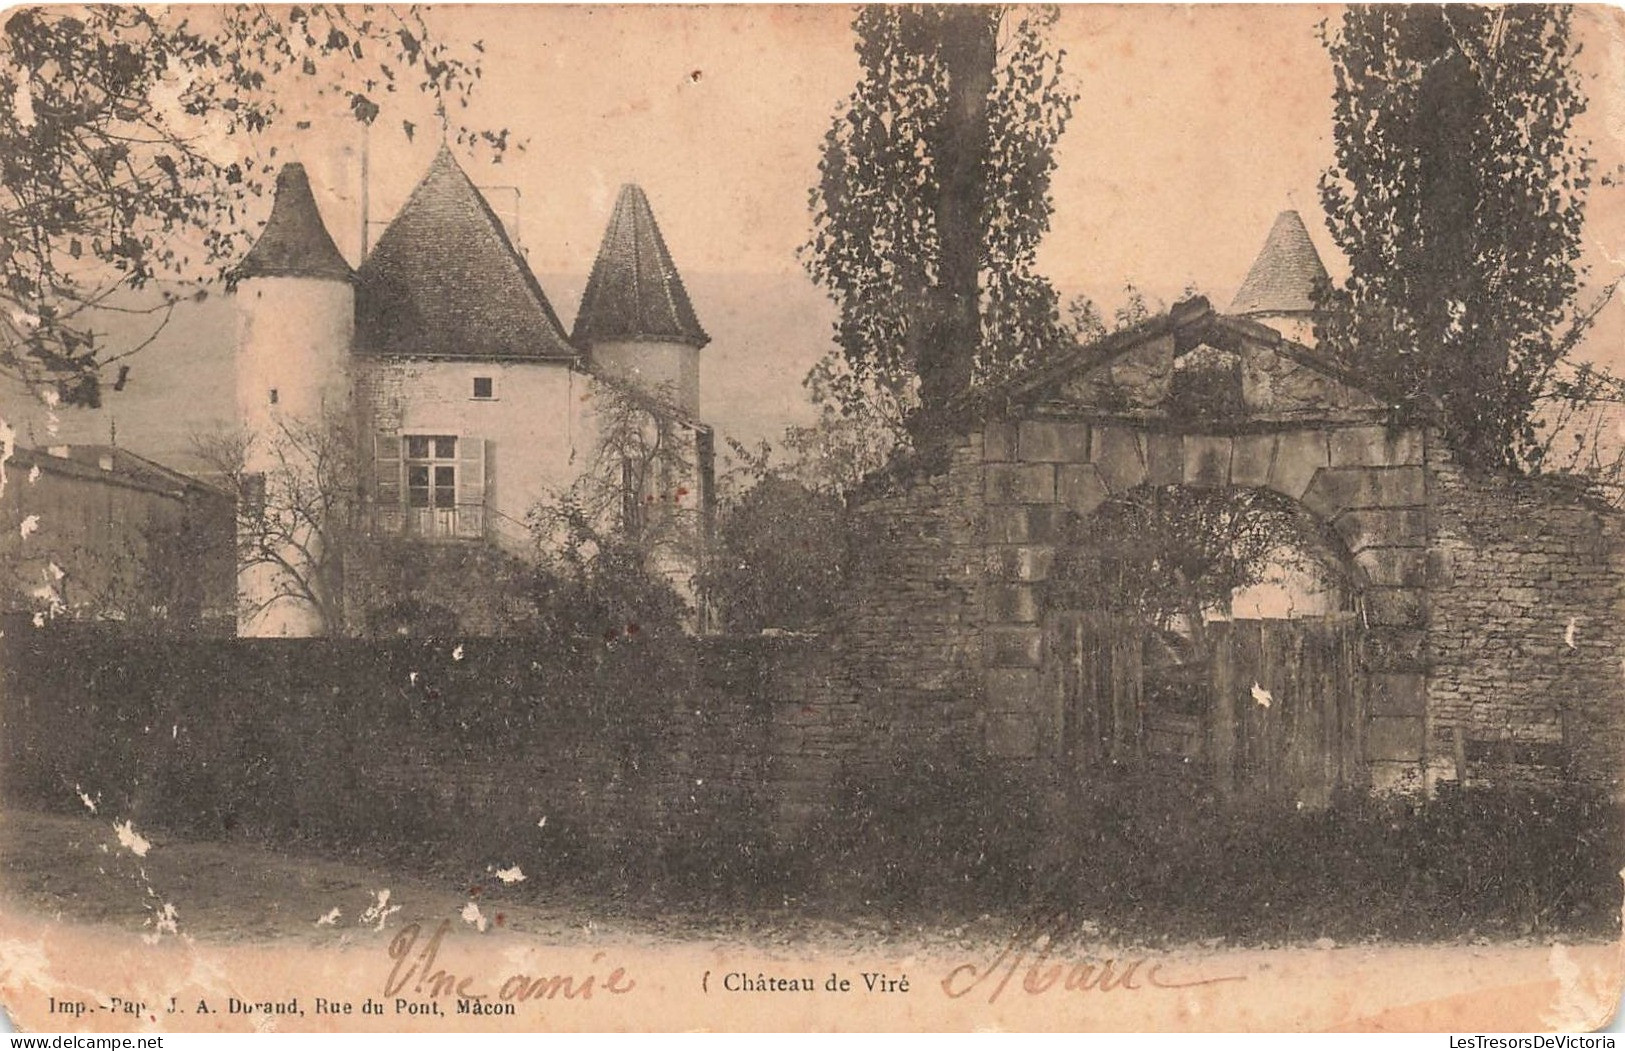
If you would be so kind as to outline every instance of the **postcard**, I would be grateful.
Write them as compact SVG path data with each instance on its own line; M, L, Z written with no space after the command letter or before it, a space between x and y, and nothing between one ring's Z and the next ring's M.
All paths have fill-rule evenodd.
M1625 31L1618 10L1585 6L315 6L12 7L0 36L0 1004L19 1031L1299 1031L1594 1032L1620 1004L1625 718Z

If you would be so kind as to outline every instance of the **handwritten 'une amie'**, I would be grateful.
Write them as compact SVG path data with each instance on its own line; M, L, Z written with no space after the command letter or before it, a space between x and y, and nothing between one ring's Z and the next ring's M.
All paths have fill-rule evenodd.
M493 995L476 975L459 975L435 966L438 951L452 924L443 920L428 941L419 949L417 943L421 932L418 924L408 924L391 941L388 952L393 964L384 984L384 995L391 998L406 990L432 1000L447 998L469 1001L485 1001ZM627 975L624 967L617 966L601 979L595 970L582 975L510 975L501 984L494 995L500 1001L521 1002L533 999L591 999L598 988L610 994L625 994L635 988L635 981ZM594 954L593 963L599 963L605 953Z

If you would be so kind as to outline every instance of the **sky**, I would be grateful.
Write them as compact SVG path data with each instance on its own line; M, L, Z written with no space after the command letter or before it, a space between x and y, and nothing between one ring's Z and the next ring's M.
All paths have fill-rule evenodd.
M426 19L440 39L466 49L481 41L483 76L465 117L474 126L509 127L520 144L495 165L484 155L460 151L459 158L510 226L567 326L620 184L642 184L713 343L702 352L702 416L749 442L811 417L800 379L830 344L834 310L805 276L797 255L810 230L808 203L824 132L858 76L847 8L840 6L584 7L431 7ZM1298 208L1334 275L1343 272L1318 207L1317 182L1331 160L1331 71L1316 27L1339 14L1335 6L1131 6L1065 7L1052 35L1080 101L1057 155L1052 224L1039 263L1065 296L1086 292L1110 312L1129 281L1165 304L1192 285L1223 308L1239 285L1278 211ZM426 101L411 97L364 134L331 98L312 102L301 113L311 128L284 141L278 157L304 161L335 240L353 263L361 257L361 156L365 139L371 238L400 206L441 143ZM1580 9L1581 73L1593 103L1580 128L1604 170L1625 163L1625 39L1618 10ZM1593 285L1625 271L1625 190L1600 188L1593 193L1586 238ZM1624 321L1602 328L1593 351L1625 367ZM398 128L403 117L419 128L410 142ZM137 360L129 390L141 386Z

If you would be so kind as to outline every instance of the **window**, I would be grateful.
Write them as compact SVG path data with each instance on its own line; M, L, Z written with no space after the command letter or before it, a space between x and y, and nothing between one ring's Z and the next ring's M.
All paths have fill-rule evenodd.
M472 397L477 400L494 400L494 379L490 377L477 377L473 377L473 392Z
M279 400L279 394L278 389L273 388L269 390L269 403L273 405L278 404Z
M455 509L457 502L457 438L450 436L406 436L407 506L413 509Z

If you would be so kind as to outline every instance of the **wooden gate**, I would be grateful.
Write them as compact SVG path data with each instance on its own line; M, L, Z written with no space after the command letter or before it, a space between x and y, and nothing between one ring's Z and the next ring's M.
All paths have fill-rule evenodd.
M1218 791L1235 797L1323 805L1336 787L1359 783L1364 692L1354 655L1356 626L1351 614L1299 619L1218 621L1207 624L1208 653L1181 655L1169 635L1100 611L1052 611L1046 619L1046 656L1058 706L1064 753L1082 769L1113 762L1175 765L1211 777Z

